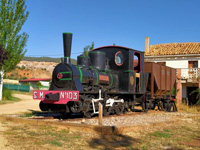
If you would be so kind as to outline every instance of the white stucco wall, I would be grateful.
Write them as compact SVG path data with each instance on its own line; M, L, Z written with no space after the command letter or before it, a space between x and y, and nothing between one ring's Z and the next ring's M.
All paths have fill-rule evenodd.
M198 68L200 68L200 60L198 60Z
M49 81L40 81L43 87L44 86L49 86Z
M173 61L166 61L166 66L168 66L174 68L188 68L188 61L186 60L176 60L178 61L175 60Z

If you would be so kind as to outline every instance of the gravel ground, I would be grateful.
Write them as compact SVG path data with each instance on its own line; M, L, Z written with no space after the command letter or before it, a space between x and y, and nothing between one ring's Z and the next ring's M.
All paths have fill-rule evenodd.
M103 125L106 126L126 126L143 125L147 125L153 123L169 121L175 121L181 119L185 119L191 117L200 116L200 114L184 113L176 112L170 113L165 112L161 113L148 113L136 114L136 116L133 112L133 115L128 115L114 116L104 117L103 120ZM96 118L88 119L72 120L69 121L65 120L65 122L73 123L86 124L94 125L98 125L98 117L94 117Z

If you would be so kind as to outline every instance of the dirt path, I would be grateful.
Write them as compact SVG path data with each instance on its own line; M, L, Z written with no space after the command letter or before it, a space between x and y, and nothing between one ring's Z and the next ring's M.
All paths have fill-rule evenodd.
M25 112L29 111L34 110L34 111L39 110L39 103L40 101L33 100L31 95L15 94L13 96L21 99L22 101L9 104L0 105L0 115L7 114L13 114Z
M13 94L13 96L21 99L21 101L12 103L10 104L6 104L0 105L0 115L11 114L15 114L30 111L34 110L35 111L39 110L39 101L37 101L33 100L31 95L17 94ZM6 131L6 125L4 125L1 121L0 123L0 150L4 150L4 149L8 150L12 150L12 148L6 146L7 141L6 140L3 136L3 131Z

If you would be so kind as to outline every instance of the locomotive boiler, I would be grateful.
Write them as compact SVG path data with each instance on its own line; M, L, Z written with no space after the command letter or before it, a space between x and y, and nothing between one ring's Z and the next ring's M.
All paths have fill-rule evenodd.
M63 33L64 53L64 58L62 58L62 62L55 67L53 71L51 84L49 90L37 90L33 91L33 99L40 100L40 109L43 111L52 111L66 114L77 113L82 113L86 117L90 117L98 113L98 105L100 102L103 106L103 114L106 116L110 114L120 114L129 110L133 110L135 106L141 106L144 111L151 109L155 109L156 105L161 110L171 111L172 105L174 106L171 96L171 92L170 92L175 84L175 78L174 69L168 69L167 73L163 72L165 77L170 80L170 86L164 86L167 88L160 88L163 84L156 84L159 82L155 73L150 71L154 69L147 70L152 66L145 68L144 57L144 53L130 48L119 46L106 46L97 48L89 51L88 56L83 55L77 56L77 65L71 64L70 60L72 37L72 33ZM170 67L164 67L165 70ZM159 64L157 68L161 67ZM168 78L169 74L170 78Z

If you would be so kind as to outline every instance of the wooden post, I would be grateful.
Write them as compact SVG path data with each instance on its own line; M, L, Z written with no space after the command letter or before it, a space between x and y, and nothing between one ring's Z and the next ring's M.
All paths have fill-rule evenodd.
M99 123L98 121L99 125L102 125L103 111L103 107L101 103L99 103Z

